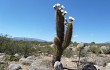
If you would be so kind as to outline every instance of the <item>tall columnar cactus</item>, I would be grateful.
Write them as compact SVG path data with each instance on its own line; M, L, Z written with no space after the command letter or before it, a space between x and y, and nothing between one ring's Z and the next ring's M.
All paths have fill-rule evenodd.
M53 6L56 11L56 37L54 39L54 44L56 45L55 48L55 52L53 56L52 64L54 65L55 61L60 61L63 51L66 49L69 44L71 40L72 34L72 27L73 29L72 25L72 21L74 21L74 18L70 17L69 16L69 20L68 22L66 18L65 20L65 17L63 16L65 16L67 12L65 10L64 12L64 8L63 4L60 8L60 4L56 4ZM65 28L66 25L66 30Z

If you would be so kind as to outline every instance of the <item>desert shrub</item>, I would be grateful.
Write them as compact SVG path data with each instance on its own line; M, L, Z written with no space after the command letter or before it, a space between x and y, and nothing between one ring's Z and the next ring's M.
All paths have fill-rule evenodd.
M36 49L37 54L39 50L40 51L43 53L45 53L52 54L54 49L52 49L54 48L49 46L41 47L37 46Z
M87 51L83 49L83 51L82 49L79 53L80 57L86 57L87 55Z
M6 55L4 58L5 61L19 61L19 60L21 57L22 56L16 57L13 55Z
M11 38L7 36L9 35L1 35L0 33L0 53L6 53L7 55L11 55L12 57L11 58L12 60L16 60L15 56L14 58L13 55L17 53L21 55L21 56L24 55L26 57L31 55L35 55L39 52L38 51L44 52L42 53L47 53L52 54L53 53L53 49L48 46L49 45L53 43L49 42L42 42L34 41L20 40L14 40ZM46 46L47 47L42 47L42 46Z
M11 55L9 60L12 61L19 61L20 57L16 57L12 55Z
M68 58L72 57L74 54L74 53L71 49L67 49L63 52L63 56L67 57Z
M110 54L110 47L108 46L101 46L101 49L102 53L106 54Z
M4 64L0 64L0 70L7 70L8 64L9 63L2 63Z
M83 57L85 57L87 54L87 52L89 48L86 43L79 43L77 46L78 56Z
M100 47L99 47L95 45L91 46L90 46L88 51L93 53L96 54L100 54L101 52Z
M6 49L5 53L10 55L14 55L15 54L17 49L13 41L11 41L11 43L10 41L6 47Z
M29 43L31 42L26 41L28 42L25 42L23 47L21 48L22 50L22 54L23 54L25 58L31 55L32 55L33 50L32 52L33 48L32 50L33 46Z

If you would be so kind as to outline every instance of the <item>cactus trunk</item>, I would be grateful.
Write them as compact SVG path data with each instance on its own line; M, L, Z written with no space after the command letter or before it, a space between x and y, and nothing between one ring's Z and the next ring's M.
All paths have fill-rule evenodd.
M56 61L60 61L61 60L61 56L62 56L63 52L67 48L71 40L71 37L72 37L72 29L73 27L72 27L72 22L67 22L66 29L65 29L65 24L64 23L65 21L68 21L64 19L64 12L61 11L60 9L56 9L57 7L54 7L56 9L56 37L54 38L54 44L55 44L55 47L54 47L55 51L54 50L53 59L52 59L52 65L54 66L54 64ZM66 31L65 31L66 30Z
M63 50L59 51L57 50L54 54L52 62L53 67L55 65L53 64L57 61L60 61L61 59L61 55L62 57Z

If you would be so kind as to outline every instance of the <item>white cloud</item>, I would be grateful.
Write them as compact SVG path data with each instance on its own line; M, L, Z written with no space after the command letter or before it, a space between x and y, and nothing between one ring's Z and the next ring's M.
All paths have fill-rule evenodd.
M74 38L78 37L80 35L73 35Z

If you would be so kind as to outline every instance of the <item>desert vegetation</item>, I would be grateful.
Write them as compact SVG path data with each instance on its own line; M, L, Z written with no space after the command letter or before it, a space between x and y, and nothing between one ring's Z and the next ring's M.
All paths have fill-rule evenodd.
M7 70L7 68L8 68L10 64L15 63L20 64L20 63L27 66L27 67L32 63L34 62L27 58L33 58L31 59L35 61L39 60L40 61L44 61L44 63L40 62L37 63L41 63L41 65L48 66L48 69L47 70L51 69L52 70L53 68L51 63L52 59L53 56L55 52L53 52L57 50L55 48L56 46L51 42L44 42L32 41L28 41L18 40L20 41L14 40L7 35L2 35L1 33L0 38L0 68L1 68L0 70ZM110 60L110 54L109 56L110 52L110 44L108 43L97 43L93 42L89 43L83 43L71 42L65 50L63 51L61 61L60 61L63 65L63 67L70 69L75 69L84 67L85 65L89 63L93 63L93 64L98 66L100 69L101 70L105 69L106 68L108 67L105 65L109 64ZM23 61L23 59L27 59L29 61L27 62ZM80 59L79 60L79 55L80 55ZM34 60L35 59L36 59L38 60ZM33 67L28 67L31 68ZM25 68L24 70L26 70ZM79 53L80 51L80 54ZM23 70L23 67L22 68Z

